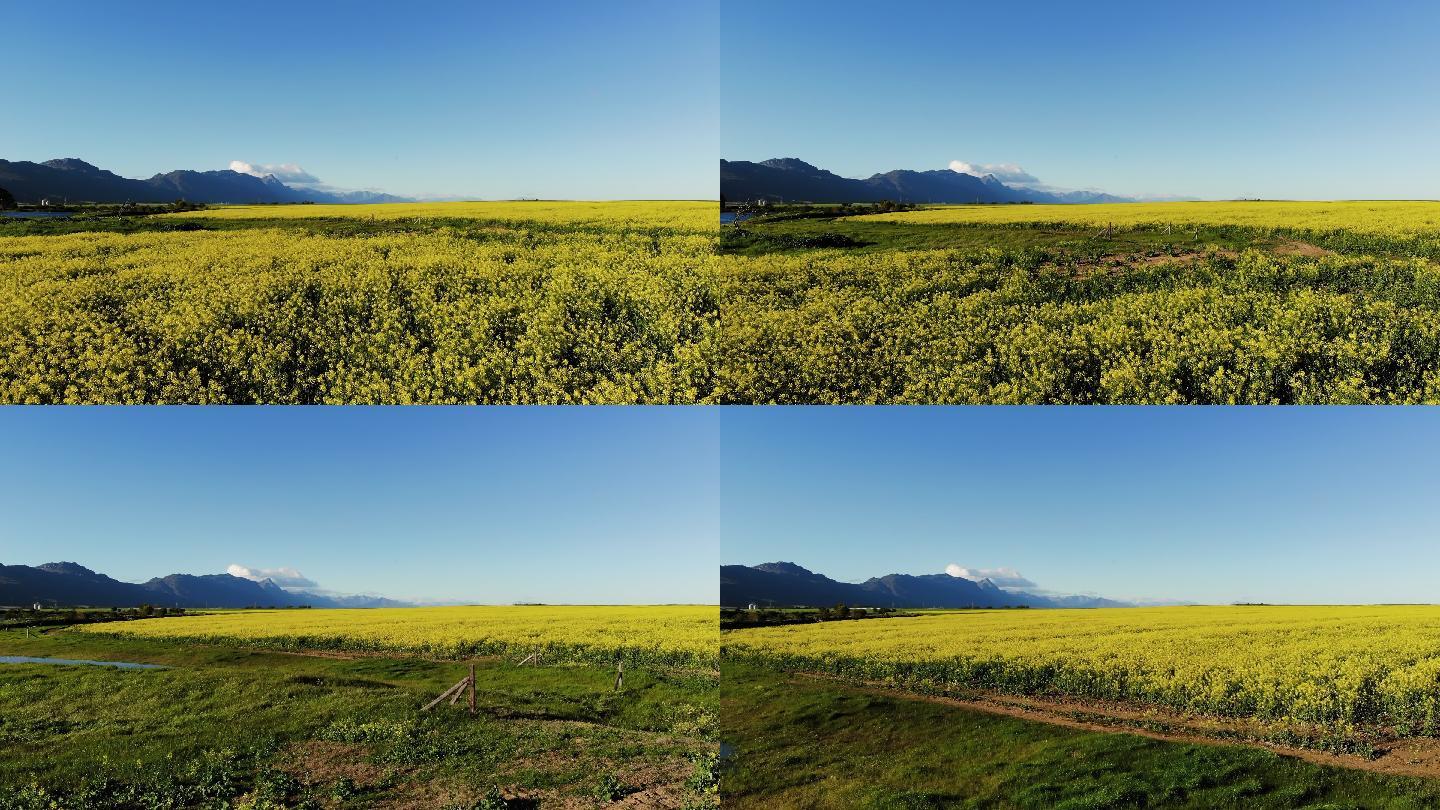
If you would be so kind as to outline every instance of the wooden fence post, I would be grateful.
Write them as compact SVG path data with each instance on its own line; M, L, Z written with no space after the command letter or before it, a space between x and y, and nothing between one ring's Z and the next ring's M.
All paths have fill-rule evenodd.
M451 698L451 705L453 705L454 701L466 685L466 679L462 680L448 688L437 697L429 703L422 707L421 711L426 711L448 698Z
M472 660L469 669L469 713L472 715L476 714L476 700L475 665Z
M616 691L623 689L624 678L623 661L623 660L617 662L617 675L614 687Z

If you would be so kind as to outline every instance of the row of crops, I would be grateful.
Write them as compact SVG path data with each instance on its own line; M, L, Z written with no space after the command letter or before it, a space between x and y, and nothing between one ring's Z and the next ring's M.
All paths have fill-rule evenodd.
M1403 734L1440 734L1440 606L1233 606L946 613L907 618L785 626L726 633L722 655L784 669L820 672L858 680L882 681L928 693L977 688L1015 694L1136 702L1213 715L1320 724L1336 727L1385 727Z

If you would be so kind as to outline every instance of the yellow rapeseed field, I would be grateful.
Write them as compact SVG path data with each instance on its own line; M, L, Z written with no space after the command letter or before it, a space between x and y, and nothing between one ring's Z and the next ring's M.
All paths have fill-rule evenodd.
M85 632L153 638L164 638L298 650L321 649L407 653L448 658L543 651L548 660L628 661L651 663L713 666L719 651L718 608L706 606L464 606L427 608L255 610L78 626Z
M458 220L368 224L362 213L374 207L396 212L404 206L272 206L202 212L213 217L264 214L262 223L230 222L224 229L0 237L0 402L24 404L80 403L461 404L690 403L710 393L720 297L706 268L714 260L715 226L699 229L698 203L581 203L565 204L432 204L405 210L451 210ZM502 224L480 218L480 211L526 210L530 216L594 225L581 230ZM343 210L339 232L324 229L329 220L289 220L326 207Z
M1210 714L1344 725L1393 727L1402 733L1440 733L1440 606L1231 606L1080 610L986 611L928 614L917 617L809 624L729 632L723 639L723 655L757 659L778 667L828 672L849 677L883 680L926 691L957 687L987 688L1004 692L1139 701Z
M858 219L920 224L972 223L977 224L1051 224L1126 227L1169 224L1180 226L1235 226L1265 230L1344 231L1394 237L1440 236L1440 201L1228 201L1216 202L1127 203L1083 205L982 205L929 207L916 211L869 215Z
M713 201L500 201L496 202L435 202L421 203L225 206L200 211L169 215L173 218L250 219L318 219L323 218L401 220L466 219L517 225L525 223L613 228L660 228L715 235L718 229L718 204Z
M786 249L758 255L719 254L718 206L710 202L477 202L373 205L227 207L173 215L5 223L0 241L0 403L534 404L1003 403L1434 403L1440 395L1440 202L1233 203L948 207L885 216L897 222L965 222L993 226L994 246L965 249ZM1172 256L1121 266L1077 264L1074 255L1018 248L1015 230L1055 220L1121 228L1205 222ZM1275 242L1313 241L1303 252L1211 251L1206 239L1227 240L1225 228L1284 231Z

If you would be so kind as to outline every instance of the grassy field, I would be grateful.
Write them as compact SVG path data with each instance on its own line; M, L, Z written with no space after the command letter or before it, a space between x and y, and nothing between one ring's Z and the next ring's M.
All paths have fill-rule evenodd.
M940 702L783 673L755 664L727 660L722 669L721 730L727 749L721 785L724 807L744 810L776 807L893 810L932 808L1033 808L1037 810L1096 810L1123 807L1350 810L1385 808L1416 810L1440 804L1440 783L1431 779L1393 776L1324 765L1254 747L1175 742L1141 736L1065 727L947 705Z
M29 638L23 630L0 630L0 654L156 663L168 669L138 671L86 666L0 664L0 808L341 808L402 807L411 808L594 807L617 803L630 807L716 807L718 676L713 668L635 664L626 667L624 688L616 690L614 666L542 659L540 666L516 664L518 656L477 659L477 715L465 711L465 701L421 714L420 707L467 674L465 662L395 652L279 651L236 644L203 644L159 637L53 630ZM274 614L218 614L263 619Z
M395 652L453 659L477 655L527 655L537 651L550 661L618 662L714 668L718 660L718 609L712 606L536 606L475 606L354 610L297 610L243 611L85 626L78 631L141 638L161 638L296 650L334 650L368 652Z
M690 403L706 397L714 388L720 294L707 266L715 257L714 204L673 202L617 203L468 203L367 206L259 206L144 217L104 217L0 223L0 403Z
M718 400L730 402L838 403L1440 403L1440 203L1236 203L1086 206L969 206L829 219L763 217L725 228L721 246L729 255Z
M1316 725L1325 728L1430 736L1440 734L1440 606L1234 606L1025 611L974 611L847 623L806 624L732 632L725 635L724 654L785 669L820 672L860 680L882 681L923 692L982 689L1011 694L1132 702L1199 714Z

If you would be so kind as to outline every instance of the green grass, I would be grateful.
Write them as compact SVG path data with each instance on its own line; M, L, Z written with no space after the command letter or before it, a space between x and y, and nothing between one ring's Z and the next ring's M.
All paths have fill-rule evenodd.
M1440 804L1440 783L1316 765L1257 748L1165 742L1122 733L1095 733L968 710L923 700L887 697L839 684L810 680L728 661L722 666L721 739L733 748L722 767L722 794L725 808L1034 808L1046 810L1124 807L1208 808L1429 808Z
M240 807L241 797L270 796L285 806L364 807L382 801L411 801L416 806L476 806L498 786L515 807L567 797L588 797L602 775L633 787L663 770L677 784L703 770L712 752L718 696L714 673L677 670L627 669L625 690L614 692L612 671L593 667L518 667L504 661L484 660L477 666L477 716L447 705L422 715L418 708L465 675L464 664L389 657L327 658L105 637L56 630L27 640L24 631L0 631L0 654L119 660L170 665L172 669L143 671L40 665L0 665L0 808L46 807L52 798L61 806L124 807L151 802L160 807ZM311 750L328 750L357 769L352 775L316 759ZM706 806L703 780L683 792L697 807Z

